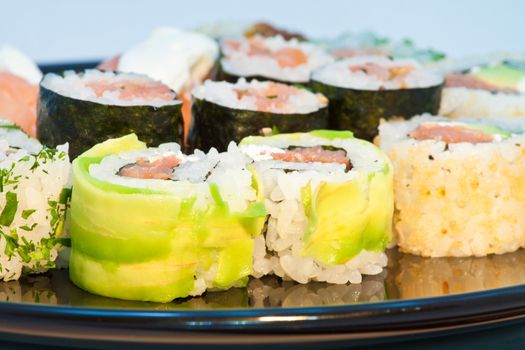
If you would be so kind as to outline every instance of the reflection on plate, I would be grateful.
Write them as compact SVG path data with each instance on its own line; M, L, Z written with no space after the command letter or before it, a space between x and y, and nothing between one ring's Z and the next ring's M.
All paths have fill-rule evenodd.
M69 280L66 270L55 270L41 276L26 276L18 281L0 282L0 301L37 304L113 308L163 310L205 310L238 308L299 307L342 305L382 301L389 299L413 299L487 290L495 288L506 287L525 283L525 250L520 250L514 253L480 258L423 258L390 250L389 255L389 267L379 275L366 277L361 284L336 285L316 282L300 284L271 276L251 280L246 288L234 288L227 291L209 292L200 297L181 299L165 304L118 300L90 294L74 286Z

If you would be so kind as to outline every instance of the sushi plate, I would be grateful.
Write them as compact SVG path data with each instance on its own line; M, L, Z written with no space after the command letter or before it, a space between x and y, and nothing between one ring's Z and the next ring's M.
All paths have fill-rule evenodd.
M250 280L247 287L207 293L201 297L181 299L165 304L125 301L92 295L76 287L70 282L67 270L53 270L43 275L22 277L19 281L0 282L0 348L26 349L109 348L149 349L158 348L226 349L250 347L256 349L271 347L277 349L320 349L356 347L390 348L403 343L403 348L441 348L452 345L467 348L522 348L525 344L525 268L525 250L503 255L483 258L422 258L401 253L389 249L389 265L380 275L366 277L361 284L335 285L320 283L299 284L273 277ZM54 64L41 67L44 72L93 67L97 62L82 62L70 64Z
M96 296L78 289L69 280L67 270L53 270L44 275L25 277L18 281L0 283L0 339L10 344L37 344L59 348L120 348L124 345L130 349L173 348L239 348L249 346L253 348L343 348L349 346L382 347L402 342L407 346L443 346L443 342L453 342L456 346L462 342L468 346L493 344L523 345L525 339L525 273L522 268L525 261L525 251L484 258L449 258L429 259L406 255L391 249L389 266L382 274L365 278L360 285L332 285L324 283L298 284L272 277L251 280L247 287L206 294L202 297L179 300L166 304L125 301Z

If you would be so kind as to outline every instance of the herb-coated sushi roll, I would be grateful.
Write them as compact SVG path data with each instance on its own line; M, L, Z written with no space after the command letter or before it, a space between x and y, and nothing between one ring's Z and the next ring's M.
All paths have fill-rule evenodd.
M148 148L132 134L116 139L111 139L95 146L73 161L73 191L71 203L71 241L70 278L80 288L99 295L130 300L167 302L177 298L201 294L208 289L223 289L245 285L252 271L254 239L261 232L265 215L262 191L256 176L250 169L250 160L232 143L228 152L220 153L212 149L208 154L198 151L189 156L182 154L177 143L162 144L157 148Z
M231 140L238 142L245 137L252 135L271 135L272 133L306 131L328 127L328 101L323 95L311 92L305 89L274 82L247 81L241 78L237 83L207 81L193 91L193 105L192 110L193 120L188 140L191 145L204 150L214 147L225 151Z
M454 118L465 116L481 118L508 117L525 117L525 59L523 62L515 61L504 61L494 64L479 65L458 73L452 73L446 76L445 88L443 94L440 113L446 116Z
M306 42L301 42L296 39L286 40L279 36L266 38L258 35L250 38L236 39L225 39L222 43L222 58L220 62L221 79L235 82L239 77L254 78L291 83L307 83L313 70L332 61L332 57L313 44Z
M94 145L109 138L122 136L134 132L151 147L164 142L174 141L182 143L183 137L183 122L181 112L182 103L171 89L162 83L141 75L125 73L103 72L96 70L87 70L79 73L67 71L61 75L50 73L45 76L41 83L38 105L37 136L42 143L52 146L68 142L70 147L70 156L74 158Z
M357 137L372 140L376 135L380 119L388 119L394 117L402 117L406 118L423 113L437 113L439 108L443 79L441 75L422 68L418 63L412 60L392 60L386 57L374 56L365 56L341 60L320 68L313 73L311 85L313 89L324 94L329 99L330 123L330 128L340 130L352 130Z
M463 120L451 121L445 118L422 116L406 121L395 121L382 124L380 130L379 144L391 159L396 174L394 183L396 208L395 227L399 247L404 252L431 257L456 256L481 256L511 252L525 245L525 184L523 177L525 170L525 136L522 124L497 123L493 121Z
M36 107L38 95L38 84L42 77L42 73L33 61L15 48L8 45L0 45L0 117L11 120L31 136L34 137L36 132Z
M255 168L265 190L266 208L269 214L264 235L257 238L254 256L254 275L258 277L268 274L273 274L302 283L317 281L339 284L362 282L362 274L371 275L379 274L388 261L384 249L390 240L393 209L393 175L390 162L380 149L367 141L355 139L349 131L318 130L307 133L282 134L269 137L248 137L240 143L241 150L255 160Z
M0 119L0 280L16 280L23 274L40 273L54 267L59 250L67 240L63 239L64 220L70 193L68 185L70 166L66 146L59 146L55 149L43 147L37 140L31 138L12 123Z

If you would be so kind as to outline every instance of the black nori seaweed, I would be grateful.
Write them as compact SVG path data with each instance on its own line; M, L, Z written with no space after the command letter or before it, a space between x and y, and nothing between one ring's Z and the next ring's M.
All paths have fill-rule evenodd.
M38 100L37 137L42 143L50 147L54 147L65 142L69 142L69 154L72 159L96 144L111 138L123 136L130 133L134 133L149 146L156 146L162 143L171 142L183 143L183 122L181 110L182 103L175 105L168 105L160 107L146 106L122 106L108 105L66 97L46 88L41 86Z
M426 113L437 114L439 109L443 84L424 88L413 88L393 90L360 90L338 87L325 84L318 81L311 81L310 86L313 90L324 94L329 100L329 107L330 115L329 128L337 130L351 130L356 137L372 141L377 134L377 130L380 120L396 117L409 118L415 115Z
M281 114L228 108L202 99L194 98L192 108L192 120L187 141L190 146L206 151L213 146L220 151L226 150L230 141L239 142L242 138L253 135L261 135L263 127L280 133L301 132L327 128L328 122L328 108L324 107L314 112L306 114Z

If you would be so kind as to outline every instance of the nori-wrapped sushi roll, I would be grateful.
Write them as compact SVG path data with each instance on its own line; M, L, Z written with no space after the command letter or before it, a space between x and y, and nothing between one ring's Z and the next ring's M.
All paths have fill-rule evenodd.
M270 135L276 133L306 131L328 127L328 115L327 100L323 95L314 93L307 90L283 84L271 82L260 82L255 80L248 82L241 78L236 84L225 82L216 82L208 81L193 91L193 121L189 133L188 142L191 146L205 150L214 147L221 151L226 149L231 140L238 142L245 137L253 135Z
M343 60L327 65L315 71L312 76L311 87L316 91L323 93L329 99L330 121L330 128L338 130L352 130L357 137L372 140L377 134L377 129L380 119L388 119L394 117L408 118L418 114L427 113L437 113L440 103L443 80L441 75L421 68L419 64L412 60L392 60L386 57L372 56L363 56Z
M235 82L240 77L261 79L289 83L307 83L313 70L323 65L333 61L332 57L314 44L306 42L301 42L296 39L285 40L280 35L266 38L258 35L249 38L235 39L226 39L222 42L221 51L223 57L220 61L220 79Z
M74 158L90 147L109 138L117 137L134 132L151 147L161 143L172 141L183 143L183 122L181 112L181 103L174 92L161 83L141 75L124 73L102 72L95 70L87 70L79 73L68 71L60 75L51 73L46 75L41 83L38 105L37 136L41 142L51 147L68 142L70 156Z

